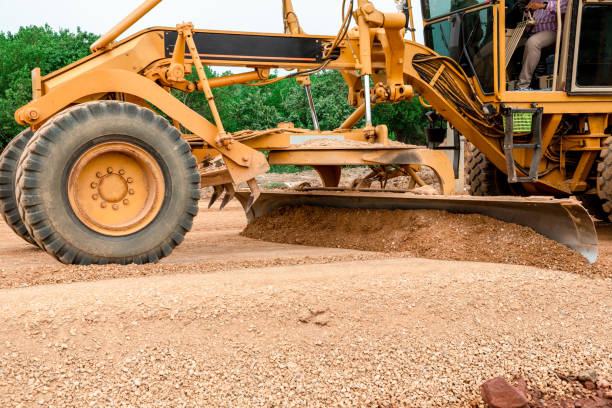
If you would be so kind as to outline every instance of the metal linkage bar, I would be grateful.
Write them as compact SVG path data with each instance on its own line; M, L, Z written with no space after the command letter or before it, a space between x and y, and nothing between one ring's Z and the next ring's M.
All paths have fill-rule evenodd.
M318 131L320 128L318 119L313 99L310 85L305 85L304 88L306 92L307 97L312 120L314 129Z
M179 35L183 35L195 66L199 79L199 83L209 104L213 118L218 130L218 134L216 142L219 147L224 146L229 148L232 141L231 136L228 136L225 130L217 108L211 88L193 38L193 25L189 24L185 24L178 27L179 29Z
M364 75L363 78L364 89L364 93L365 109L366 126L370 125L371 127L372 123L371 103L370 88L370 75Z

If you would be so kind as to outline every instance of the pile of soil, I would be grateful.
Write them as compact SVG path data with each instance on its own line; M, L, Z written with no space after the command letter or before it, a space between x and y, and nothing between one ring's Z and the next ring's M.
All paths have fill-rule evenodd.
M243 236L266 241L316 246L345 248L383 252L400 252L412 257L448 260L474 261L525 265L591 275L595 274L612 277L606 265L590 265L581 255L559 243L540 235L530 228L505 222L478 214L455 214L438 210L385 210L343 209L320 207L302 206L280 208L254 221L242 231Z

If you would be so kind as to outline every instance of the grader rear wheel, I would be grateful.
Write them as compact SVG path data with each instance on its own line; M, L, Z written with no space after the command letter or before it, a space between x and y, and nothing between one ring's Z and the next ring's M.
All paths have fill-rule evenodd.
M170 254L190 229L198 208L200 178L196 168L196 162L186 142L182 140L179 132L163 118L149 110L130 103L106 101L82 104L66 110L45 124L36 134L25 152L17 173L17 192L22 216L32 235L39 245L62 262L75 264L136 263L154 262Z
M484 154L477 149L473 144L469 143L466 146L466 181L469 188L470 195L475 196L490 196L513 195L508 183L505 174L496 168L494 164L489 161Z
M37 245L27 229L19 212L15 189L15 184L18 165L20 161L25 148L34 135L32 131L28 128L13 138L5 148L0 157L0 212L5 221L17 235L29 243L35 245Z
M598 185L599 196L602 212L602 218L607 217L606 221L612 222L612 137L608 137L604 142L601 154L602 161L598 165L598 177L597 181Z

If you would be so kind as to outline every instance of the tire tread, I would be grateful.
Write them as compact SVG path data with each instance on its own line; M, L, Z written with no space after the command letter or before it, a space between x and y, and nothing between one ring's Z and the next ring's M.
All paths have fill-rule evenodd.
M5 148L0 158L0 212L7 225L20 237L30 244L36 245L36 242L29 232L27 227L19 211L19 202L17 198L16 189L17 176L18 166L23 154L34 135L30 129L26 129L13 138Z
M179 244L190 229L193 222L194 213L193 208L198 206L196 197L199 197L199 176L197 170L197 163L187 144L180 136L179 132L164 118L134 104L114 101L98 101L81 104L67 109L50 120L38 130L27 147L17 168L17 195L22 218L27 220L29 233L40 246L63 263L70 264L105 264L112 263L123 264L155 262L171 253L174 248ZM49 153L50 145L61 142L62 132L104 115L124 115L135 119L139 117L155 121L160 130L160 137L166 137L175 145L174 150L179 153L184 166L190 172L187 209L173 230L160 244L146 252L127 257L119 257L103 256L87 253L68 242L56 232L46 213L42 209L42 198L45 186L39 186L37 175L44 169L45 159Z

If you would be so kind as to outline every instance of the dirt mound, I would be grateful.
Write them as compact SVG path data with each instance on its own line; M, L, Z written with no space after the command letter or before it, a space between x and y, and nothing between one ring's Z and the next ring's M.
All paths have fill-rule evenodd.
M409 256L436 259L516 264L588 274L610 274L606 265L591 265L578 253L523 226L508 223L478 214L454 214L437 210L381 210L341 209L303 206L292 208L286 207L278 209L266 216L258 219L245 228L241 235L256 239L274 242L355 249L384 252L402 252Z

